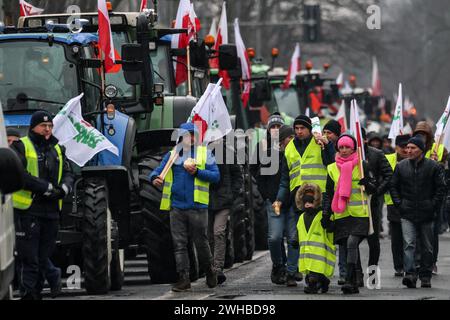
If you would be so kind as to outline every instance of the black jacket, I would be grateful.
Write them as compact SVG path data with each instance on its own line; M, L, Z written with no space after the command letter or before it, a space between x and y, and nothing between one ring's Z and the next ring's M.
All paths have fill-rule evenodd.
M369 219L367 218L348 217L334 221L331 221L330 217L333 213L331 207L332 202L334 195L334 189L335 185L333 180L328 175L326 187L326 193L323 194L323 211L324 219L323 226L327 228L327 230L334 232L334 239L335 243L343 244L341 242L349 237L347 236L354 235L364 237L368 235L369 227ZM367 195L374 194L378 188L377 182L370 170L367 162L363 162L364 174L367 181L366 188Z
M243 185L243 181L241 167L237 164L217 164L220 174L220 181L215 184L210 184L210 190L209 210L215 211L219 210L228 209L232 208L234 199L238 197L241 189Z
M59 165L57 153L54 147L59 141L53 136L48 140L30 131L28 135L35 148L38 158L39 177L35 177L25 171L25 181L24 190L32 191L33 201L31 207L27 210L30 214L41 217L54 219L59 217L58 200L51 200L43 195L47 190L50 182L54 187L58 186L58 175ZM65 156L65 149L61 147L63 158L63 169L60 187L63 183L71 190L74 179L70 163ZM13 143L11 146L17 153L25 168L27 167L27 161L25 155L25 146L20 140Z
M399 209L401 217L416 223L427 222L434 219L441 205L445 192L445 184L443 167L434 161L429 159L423 158L417 162L413 160L406 159L397 164L392 178L391 187L391 195L394 205Z
M370 171L373 175L377 181L378 186L375 195L376 196L384 195L385 193L389 191L389 185L393 172L391 167L385 155L382 151L375 148L369 146L365 146L366 158L368 162Z

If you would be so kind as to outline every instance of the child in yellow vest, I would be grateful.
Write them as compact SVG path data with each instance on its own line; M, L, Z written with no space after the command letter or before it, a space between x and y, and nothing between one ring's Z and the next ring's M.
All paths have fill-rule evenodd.
M306 275L304 292L308 294L316 294L320 289L323 294L328 291L330 281L328 278L332 277L334 273L334 267L336 259L335 252L335 247L333 243L333 234L327 230L331 225L330 220L330 216L322 216L322 195L320 187L315 184L306 183L298 191L295 198L297 208L302 214L299 219L297 226L298 239L300 252L299 263L299 271Z

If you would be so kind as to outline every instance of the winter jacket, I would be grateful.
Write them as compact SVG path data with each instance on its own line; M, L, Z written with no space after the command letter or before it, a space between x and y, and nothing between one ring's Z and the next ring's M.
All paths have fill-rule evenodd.
M443 167L432 160L424 158L418 161L406 159L397 164L392 178L391 187L391 196L394 204L400 211L401 218L409 220L415 223L427 222L434 219L441 205L445 192L446 187L445 184Z
M58 176L59 164L57 152L54 147L59 141L52 135L48 141L42 136L31 131L27 134L35 148L38 158L38 163L39 177L32 176L29 172L25 171L25 184L23 189L32 192L33 196L33 201L29 209L25 210L14 209L19 213L27 212L32 215L50 219L59 219L59 213L58 200L53 200L42 195L47 191L50 182L54 187L58 186ZM65 184L70 191L74 181L71 165L65 156L65 148L61 146L61 150L63 157L63 169L60 186ZM22 141L14 141L11 147L18 155L24 167L27 168L27 160L25 154L25 147Z
M271 144L270 138L268 133L268 138L258 143L256 149L255 148L256 164L251 164L250 169L251 173L256 180L259 191L264 200L268 199L273 203L277 198L278 189L280 184L281 176L281 172L282 160L284 156L282 152L278 150L273 147L269 149L267 146ZM270 159L274 152L278 152L278 164L271 163L263 164L261 160L261 152L264 152L264 157ZM263 174L262 169L265 168L276 167L275 174L271 175Z
M220 181L217 183L210 184L210 188L209 209L215 211L232 208L234 199L238 197L241 189L243 185L243 181L241 167L237 164L217 164L220 175ZM232 150L228 150L228 152L233 152Z
M323 213L325 220L330 222L326 226L328 230L334 232L334 242L340 244L351 235L364 237L368 235L369 227L369 218L360 218L351 216L333 221L330 218L333 214L331 206L334 195L334 191L335 185L333 180L328 175L326 187L326 193L323 194ZM366 189L366 193L370 195L375 193L378 188L377 182L374 176L369 169L369 166L367 162L363 162L364 175L367 181Z
M293 192L290 192L289 183L289 169L285 155L283 154L282 160L281 173L281 177L278 194L277 195L277 200L279 200L283 203L287 202L292 205L294 204L295 195L298 189L298 187L293 190ZM335 162L335 155L336 151L333 143L329 143L322 152L322 157L323 165L327 166ZM313 137L311 136L310 138L303 140L297 139L299 138L294 138L294 144L301 157L302 156L310 142Z
M385 193L389 191L389 185L393 172L391 167L383 152L375 148L369 146L365 146L366 158L368 162L370 172L371 172L377 181L378 186L375 195L378 196L384 195ZM374 199L379 197L373 197Z
M172 167L173 177L173 182L171 190L171 206L180 210L197 209L208 209L207 205L194 202L194 176L188 173L183 166L185 160L189 158L195 158L194 148L192 146L190 150L186 151L182 149L179 152L179 157ZM209 150L208 152L206 165L204 170L197 169L196 177L204 181L211 183L218 183L220 180L220 174L214 157ZM149 176L152 182L157 176L160 175L170 157L170 151L164 157L159 167L156 168Z

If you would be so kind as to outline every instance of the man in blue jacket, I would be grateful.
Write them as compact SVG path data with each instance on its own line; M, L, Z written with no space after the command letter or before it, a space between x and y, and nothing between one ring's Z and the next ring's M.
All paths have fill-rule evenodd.
M171 289L176 292L182 292L191 289L189 274L190 265L188 253L188 238L192 238L196 246L200 266L206 271L206 283L211 289L217 285L217 273L213 266L213 261L207 235L208 223L209 184L219 182L220 174L213 155L203 146L197 144L198 134L196 126L192 123L184 123L180 127L179 139L176 150L166 154L161 163L150 175L153 185L160 187L163 186L163 192L160 209L170 211L170 224L177 270L180 279ZM178 153L175 162L163 180L160 176L166 164L171 157L175 156L174 152Z

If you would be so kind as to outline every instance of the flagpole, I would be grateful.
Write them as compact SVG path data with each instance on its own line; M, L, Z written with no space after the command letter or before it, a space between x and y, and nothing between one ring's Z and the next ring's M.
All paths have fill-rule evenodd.
M187 50L187 66L188 84L188 95L191 96L192 96L191 76L191 70L190 53L190 46L188 43Z

